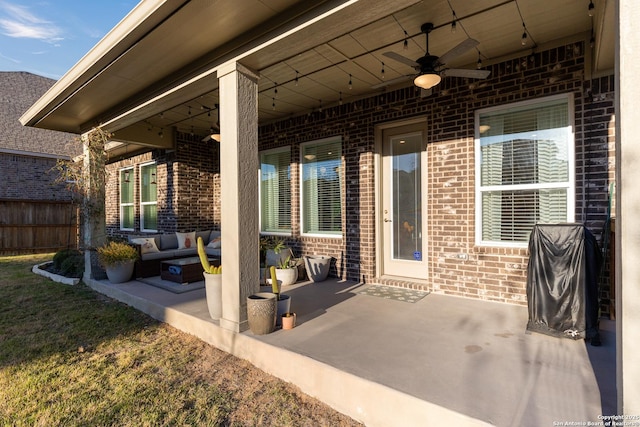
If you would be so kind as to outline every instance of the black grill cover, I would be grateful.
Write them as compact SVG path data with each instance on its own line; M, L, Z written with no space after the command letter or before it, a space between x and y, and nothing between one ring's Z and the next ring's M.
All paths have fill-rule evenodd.
M529 317L527 330L559 337L595 339L598 335L598 279L602 258L595 238L587 228L578 224L562 224L560 225L535 225L531 234L529 244L530 259L528 264L527 291Z

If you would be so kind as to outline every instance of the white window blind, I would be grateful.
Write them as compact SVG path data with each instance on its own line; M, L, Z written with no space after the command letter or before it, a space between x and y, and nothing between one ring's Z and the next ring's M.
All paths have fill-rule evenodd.
M157 167L155 163L151 164L142 165L140 169L140 181L141 219L140 217L141 230L146 231L156 231L158 227L157 226Z
M134 230L134 172L133 168L128 168L120 170L120 228L123 230Z
M477 123L479 135L476 154L480 160L477 187L479 206L478 212L479 240L483 243L527 243L533 226L538 223L563 223L572 220L573 174L573 138L568 97L564 97L512 105L479 113Z
M301 146L302 166L301 178L302 182L301 196L302 200L302 230L303 234L342 235L341 174L342 164L341 139L332 139L307 143Z
M260 192L261 232L268 233L291 233L291 158L290 147L283 149L272 150L261 153L260 182Z

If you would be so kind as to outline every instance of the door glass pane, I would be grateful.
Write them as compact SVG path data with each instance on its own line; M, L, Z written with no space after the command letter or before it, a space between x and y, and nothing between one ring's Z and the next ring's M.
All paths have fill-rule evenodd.
M422 261L422 233L421 226L422 222L421 213L422 209L421 202L421 160L422 138L420 133L391 137L392 171L392 193L391 197L392 205L392 254L393 259Z

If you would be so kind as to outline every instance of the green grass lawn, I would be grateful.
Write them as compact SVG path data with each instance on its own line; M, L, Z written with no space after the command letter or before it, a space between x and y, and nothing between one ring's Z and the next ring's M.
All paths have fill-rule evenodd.
M127 306L98 294L83 284L72 286L55 283L30 271L32 266L51 259L52 255L0 257L0 426L117 426L205 425L210 426L349 426L359 424L302 393L298 389L271 376L238 359Z

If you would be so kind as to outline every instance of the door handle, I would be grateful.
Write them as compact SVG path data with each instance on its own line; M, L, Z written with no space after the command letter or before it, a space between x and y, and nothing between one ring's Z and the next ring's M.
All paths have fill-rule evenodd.
M390 220L385 218L384 221L385 222L393 222Z

